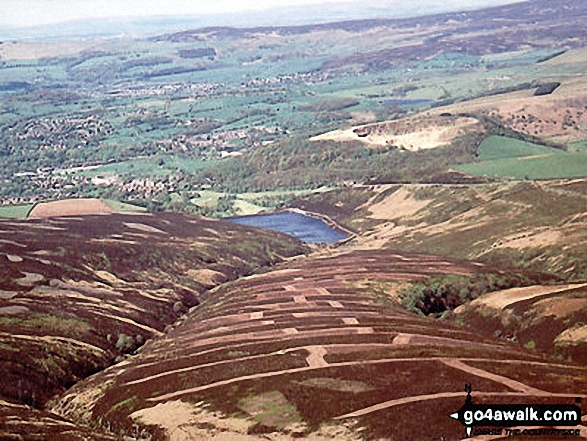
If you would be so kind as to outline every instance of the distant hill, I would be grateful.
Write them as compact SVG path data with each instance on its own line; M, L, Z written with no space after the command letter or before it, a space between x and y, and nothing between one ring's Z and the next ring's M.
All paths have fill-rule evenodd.
M141 16L141 12L137 12L137 17L111 18L108 13L102 13L98 19L91 20L74 18L70 21L52 24L23 24L24 28L16 23L0 26L0 39L81 39L125 36L140 37L182 31L199 27L220 26L241 27L275 26L303 26L312 24L342 21L388 18L396 19L456 11L471 10L493 5L520 2L520 0L470 0L465 4L458 0L425 0L408 2L395 2L391 5L386 5L379 2L363 3L359 7L356 2L327 3L315 5L273 7L268 10L256 11L240 11L236 13L213 14L191 13L179 15Z

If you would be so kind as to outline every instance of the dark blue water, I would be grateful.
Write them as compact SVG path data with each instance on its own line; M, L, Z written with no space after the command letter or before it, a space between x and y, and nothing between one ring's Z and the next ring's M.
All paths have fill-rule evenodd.
M267 214L227 218L228 221L237 223L282 232L294 236L307 243L333 243L346 238L347 235L330 227L321 220L306 216L302 214L287 212L280 212L282 213Z

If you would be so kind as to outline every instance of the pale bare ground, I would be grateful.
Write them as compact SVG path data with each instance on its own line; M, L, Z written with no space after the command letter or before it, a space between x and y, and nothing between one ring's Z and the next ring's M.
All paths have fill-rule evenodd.
M94 405L99 399L103 397L105 390L114 382L111 380L107 380L98 387L92 388L86 388L81 391L72 392L62 397L54 404L50 410L58 415L63 416L67 415L69 419L73 419L79 422L87 424L92 421L92 414Z
M307 356L306 361L309 367L326 367L330 365L325 361L324 356L328 353L327 349L322 346L308 346L306 348L309 353L308 358Z
M113 274L109 272L102 270L97 270L99 271L95 271L96 276L114 285L114 286L125 285L129 284L129 282L119 278Z
M81 199L72 199L60 201L56 201L37 204L31 212L29 216L31 218L42 218L62 216L90 215L97 214L110 214L116 212L103 202L97 199L87 198Z
M208 288L212 288L218 285L227 281L227 277L223 273L205 268L207 269L191 269L187 271L187 275L191 278L202 284Z
M91 239L90 242L95 243L100 243L117 244L122 245L120 244L135 245L138 243L136 241L117 238L105 239L100 238L96 239Z
M402 187L386 198L384 200L373 205L369 209L371 215L368 217L379 220L393 220L401 218L410 218L423 209L432 201L430 200L417 200L408 188Z
M30 309L24 306L8 306L6 307L0 307L0 316L3 315L16 315L28 312L29 310Z
M16 279L15 282L16 283L21 286L27 287L31 287L45 280L45 278L43 275L34 273L23 272L21 273L25 275L24 276L23 278Z
M162 336L163 333L155 329L141 323L139 323L131 319L125 317L121 317L94 310L93 314L108 318L117 321L129 324L137 328L141 329L150 333L154 336Z
M367 209L372 206L376 198L382 193L394 187L394 185L390 184L371 186L365 186L361 184L358 184L353 187L362 189L367 188L374 194L368 201L361 205L356 208L355 211L359 211Z
M480 306L487 306L494 309L501 310L512 304L526 300L547 295L559 293L573 289L587 287L587 282L580 284L570 284L564 285L542 286L538 285L519 288L513 288L501 291L498 291L484 295L477 299L473 300L470 304L471 307ZM463 305L455 309L455 313L462 312L467 305Z
M490 349L495 347L495 345L484 343L475 343L467 341L445 337L439 337L420 334L401 333L396 336L392 342L392 345L409 345L413 346L422 345L434 345L448 347L467 347L480 349L485 348Z
M0 299L3 300L9 300L15 297L20 293L17 292L0 290Z
M570 343L587 342L587 325L579 326L576 325L575 327L566 330L558 336L555 340L555 342L562 342L562 343L566 342Z
M265 434L257 436L247 434L248 430L255 425L255 421L248 418L229 418L220 413L208 411L203 401L194 405L179 401L169 401L155 406L137 411L130 415L132 419L148 425L156 425L163 428L170 441L207 441L211 439L222 441L249 441L266 440L287 441L298 439L300 431L305 429L305 426L293 423L283 428L284 432L292 432L295 436L282 433ZM335 439L343 441L359 441L359 437L355 435L344 425L323 426L317 431L304 437L304 439L315 441L325 441Z
M47 43L19 43L5 42L0 45L0 58L7 60L30 60L55 57L63 55L72 55L90 49L96 49L104 45L94 40L76 40L74 41L59 41Z
M19 263L23 261L23 258L19 256L8 254L6 254L6 256L10 262L15 263Z
M535 312L538 317L554 316L558 319L562 319L570 315L583 309L587 309L587 298L552 298L539 301L534 304L531 311L533 313Z
M359 141L371 147L395 146L404 148L411 151L436 148L449 143L455 138L473 130L480 130L481 126L476 119L467 117L451 118L444 118L428 114L420 114L413 117L398 120L360 126L330 132L310 138L314 141L320 141L329 140L338 142L353 141Z
M28 246L14 241L4 239L0 239L0 243L12 245L17 246L22 248L26 248ZM19 225L18 225L19 227L21 226Z
M11 334L10 336L16 339L37 341L41 340L52 344L65 343L70 346L74 346L86 350L92 351L95 355L99 356L103 356L106 352L102 349L87 343L77 340L65 337L45 336L33 336L25 335Z
M529 248L537 248L555 245L562 242L564 238L563 233L554 227L544 227L546 228L533 230L517 233L513 235L500 238L498 243L494 244L490 249L511 248L521 250Z
M582 47L584 48L575 49L568 51L565 53L549 60L543 63L541 63L545 65L556 66L567 64L573 64L579 62L587 62L587 47Z
M249 420L231 418L224 418L221 414L208 411L204 407L199 407L180 401L169 401L150 408L137 411L129 416L134 420L139 420L142 424L151 425L156 425L164 429L169 440L174 441L205 441L210 439L243 441L248 440L255 440L259 438L247 434L248 429L254 424ZM215 430L208 429L209 425L213 425Z
M109 302L105 302L98 298L91 296L87 296L78 291L70 289L62 289L55 287L49 287L42 285L41 286L37 286L30 292L42 296L45 298L51 297L57 299L74 301L81 300L92 305L92 309L96 312L97 309L102 310L104 314L115 312L121 314L125 314L131 311L134 311L140 314L147 312L143 309L119 298L116 305Z

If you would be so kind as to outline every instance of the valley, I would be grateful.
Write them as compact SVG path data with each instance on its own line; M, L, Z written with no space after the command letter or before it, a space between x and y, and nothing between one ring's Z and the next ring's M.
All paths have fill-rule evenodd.
M0 41L0 440L65 440L180 441L197 440L518 440L529 436L488 435L476 427L469 438L462 423L451 417L468 399L465 385L471 385L475 404L574 404L583 410L575 439L587 438L587 103L586 2L533 0L481 9L400 19L374 19L291 26L209 27L158 35L60 40L41 37ZM570 439L564 435L531 439Z
M247 214L247 209L230 201L242 193L276 191L288 193L347 183L438 182L464 178L450 174L455 170L480 180L493 178L538 179L585 176L584 163L585 64L584 35L577 31L586 12L582 1L568 1L551 10L543 0L537 0L483 10L398 20L370 20L291 27L207 28L148 38L49 42L7 41L0 43L0 154L6 167L1 171L0 202L4 204L28 204L46 200L76 197L97 197L135 203L151 210L177 210L216 217ZM540 158L517 163L480 161L478 147L487 136L503 136L567 151L550 170ZM194 202L200 193L210 190L222 193L225 198L214 204ZM555 82L561 86L548 94L534 96L537 90ZM280 197L261 207L272 210L289 201ZM330 131L343 131L332 137Z

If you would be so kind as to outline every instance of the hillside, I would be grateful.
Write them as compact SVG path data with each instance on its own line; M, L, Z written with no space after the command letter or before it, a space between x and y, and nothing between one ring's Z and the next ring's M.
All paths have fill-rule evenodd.
M449 417L466 402L465 384L472 384L475 404L575 404L585 409L587 400L587 24L587 2L532 0L485 9L402 19L357 20L296 26L208 27L152 37L130 36L72 41L28 38L0 42L0 441L40 441L337 440L346 441L462 440L466 435L461 423ZM287 232L300 232L304 212L338 230L337 243L306 244L283 233L223 221L228 217L247 215L247 223L273 211L286 211ZM529 439L474 431L473 440ZM577 438L587 439L587 417L583 415Z
M136 213L132 214L101 214L70 217L55 217L22 221L0 220L0 352L2 413L21 415L23 420L0 425L0 433L7 430L26 435L29 418L55 418L47 414L43 416L21 405L42 409L47 401L76 382L127 357L148 340L163 333L167 327L200 302L200 297L207 289L304 252L305 247L288 236L260 232L246 227L190 216L167 213L157 215Z
M446 415L462 406L464 382L474 383L476 400L483 402L569 402L587 393L583 363L584 282L563 283L560 278L580 278L585 229L581 220L585 211L584 180L543 183L357 187L328 191L302 199L296 206L317 209L357 232L359 236L337 250L325 249L310 256L283 263L283 258L305 251L298 242L276 234L200 218L170 213L100 214L1 222L5 260L2 290L6 384L0 410L11 424L0 426L0 433L26 434L34 427L40 438L62 434L84 440L92 426L97 438L123 434L132 439L171 439L175 437L243 439L308 437L318 439L376 439L398 435L421 439L438 433L450 440L463 429ZM446 282L440 295L447 299L452 286L475 286L465 304L439 320L405 311L408 289L439 279ZM480 253L501 237L504 254ZM406 416L415 414L435 424L417 424ZM561 233L539 242L547 227ZM239 278L265 268L265 273ZM419 249L438 254L413 253Z
M519 182L466 185L397 185L357 186L303 198L292 205L298 208L324 213L360 235L351 245L361 248L389 249L416 252L427 252L467 259L477 259L485 262L544 271L549 271L571 279L583 279L587 277L587 269L585 265L587 200L585 194L586 181L582 179L541 182Z
M164 336L153 340L139 351L139 355L75 386L52 404L52 410L63 416L125 433L149 433L157 439L292 439L306 436L315 439L430 439L433 435L452 439L463 430L447 416L462 405L464 382L473 382L479 400L565 402L586 391L585 367L556 363L494 337L482 337L472 331L412 315L399 306L393 298L398 284L442 274L468 275L496 270L478 263L422 255L377 251L342 251L283 265L266 274L245 278L208 293L200 306L180 321ZM379 297L374 296L373 286L380 286Z
M555 354L562 358L569 358L584 365L587 345L585 321L587 309L586 283L549 286L533 286L494 292L483 296L455 310L455 320L473 326L484 325L480 328L487 332L515 338L519 343L529 348L534 348L546 353Z

